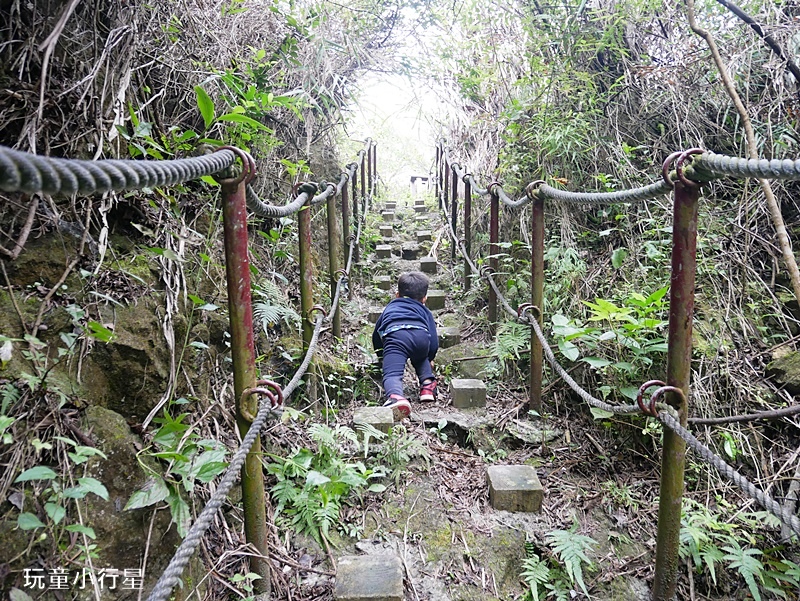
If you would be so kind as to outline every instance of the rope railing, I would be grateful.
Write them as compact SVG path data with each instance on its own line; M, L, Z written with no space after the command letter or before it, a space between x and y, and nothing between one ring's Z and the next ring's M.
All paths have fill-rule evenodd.
M658 402L652 404L659 412L654 417L677 434L709 464L736 485L748 496L781 520L785 524L800 536L800 519L790 511L788 507L782 505L771 496L757 487L715 453L702 443L682 425L676 416L676 410L665 403ZM541 345L546 358L555 371L566 383L573 392L589 405L613 414L629 415L643 412L639 404L616 405L605 402L594 396L578 384L558 361L538 321L531 313L532 306L522 311L515 311L497 285L490 270L486 269L479 270L471 258L466 257L464 245L456 236L449 221L445 220L449 236L465 258L473 274L477 274L492 286L506 312L517 321L530 325Z

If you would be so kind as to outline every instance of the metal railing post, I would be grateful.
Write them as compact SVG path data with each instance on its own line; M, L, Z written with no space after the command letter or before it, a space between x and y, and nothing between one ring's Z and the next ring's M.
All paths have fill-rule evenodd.
M456 170L457 165L453 163L452 170L452 179L451 202L450 213L451 211L451 221L454 238L458 239L457 230L458 204L458 178ZM457 245L455 239L452 244L451 253L451 261L455 262L457 254Z
M354 228L357 228L360 219L359 210L359 203L358 199L359 195L358 177L359 173L359 165L363 165L363 158L364 152L360 151L358 155L360 163L356 164L352 181L352 211ZM357 242L354 248L354 254L353 259L357 264L360 260L360 252Z
M369 160L367 151L363 151L363 154L361 158L360 170L361 174L361 197L363 202L366 203L368 192L368 186L366 178L366 170L367 164Z
M314 328L311 319L311 310L313 306L313 269L311 251L312 246L311 225L311 206L309 202L298 211L299 255L300 287L303 344L304 353L308 349L313 333Z
M449 182L450 168L449 164L445 158L442 165L444 181L443 188L443 196L440 200L439 207L440 211L448 207L448 197L450 184Z
M465 188L464 197L464 243L466 254L464 258L464 289L468 292L471 286L471 279L470 275L471 271L469 261L471 258L471 235L472 221L471 217L472 203L471 184L468 178L465 177L464 184Z
M441 150L438 142L435 149L435 168L434 187L435 197L440 204L439 196L440 186L440 170Z
M378 176L377 178L377 144L373 141L372 150L372 157L373 179L372 193L373 197L376 193L377 189Z
M490 199L490 255L489 266L492 274L496 274L498 270L499 264L498 256L499 250L498 244L499 240L499 196L496 191L497 181L489 185ZM489 320L490 331L494 334L497 323L497 295L493 287L489 286L488 318Z
M691 371L692 323L694 299L699 188L687 186L677 180L674 191L674 206L672 268L670 291L669 342L667 360L667 385L682 389L688 399ZM669 428L664 428L661 477L653 597L654 601L670 601L675 597L679 565L679 540L682 497L684 486L685 442ZM687 402L675 393L670 391L666 397L669 404L678 410L680 422L684 427L687 422Z
M371 196L374 194L374 189L373 187L374 183L373 178L373 150L374 146L371 140L368 140L367 155L367 187L368 195Z
M327 220L328 242L329 266L330 281L331 289L330 293L332 301L335 295L338 280L340 276L339 272L341 263L340 257L342 246L341 239L338 231L336 199L335 193L327 198ZM340 307L338 304L332 318L332 332L334 337L341 338L341 316ZM345 188L346 182L344 182L341 189Z
M343 185L341 198L342 216L342 237L343 247L345 250L345 262L347 259L347 254L349 250L350 238L350 209L349 188L353 185L352 180L354 179L348 176L348 181ZM348 284L348 298L352 300L352 286Z
M531 231L532 259L531 264L531 302L534 307L538 308L538 312L535 316L540 326L543 322L543 295L544 273L544 200L534 196L532 200ZM540 341L531 326L530 393L529 408L541 414L542 408L543 349Z
M245 153L235 148L236 153L243 161L243 170L239 178L220 180L223 203L223 221L233 374L234 380L234 397L236 401L236 421L240 435L243 439L250 427L250 422L244 415L256 415L258 411L258 397L254 394L242 400L243 391L256 386L257 376L255 357L250 270L248 252L246 185L255 175L255 162ZM244 509L244 528L247 542L253 545L261 556L250 555L250 569L262 577L254 582L261 593L270 594L269 542L266 518L266 503L261 458L261 446L258 437L254 442L245 460L241 475L242 497Z

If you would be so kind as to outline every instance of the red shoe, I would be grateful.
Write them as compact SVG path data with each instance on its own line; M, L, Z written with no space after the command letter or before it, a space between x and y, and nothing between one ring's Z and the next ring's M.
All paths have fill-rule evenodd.
M392 394L383 406L392 408L394 421L399 421L410 416L411 410L411 403L405 398L396 394Z
M436 379L432 379L427 382L422 384L420 391L420 401L434 401L436 398L437 383Z

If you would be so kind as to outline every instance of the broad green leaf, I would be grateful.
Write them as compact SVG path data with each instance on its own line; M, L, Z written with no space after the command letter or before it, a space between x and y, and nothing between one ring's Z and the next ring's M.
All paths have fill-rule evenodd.
M376 483L369 486L368 491L370 492L377 493L381 493L385 491L386 490L386 486L382 484Z
M140 490L134 492L125 506L123 510L130 510L137 509L153 505L166 499L169 495L169 490L164 481L160 478L150 478Z
M66 509L55 503L49 502L45 504L45 511L50 519L56 524L60 523L62 519L66 516Z
M14 483L35 480L51 480L56 478L57 476L56 472L45 466L36 466L24 471L15 479Z
M327 483L331 481L331 479L323 474L319 472L314 470L310 470L307 475L307 479L306 480L307 484L314 486L319 486Z
M79 478L77 486L67 488L63 491L63 495L68 498L82 499L87 495L91 493L96 495L107 501L109 497L106 487L99 481L94 478L88 477L83 478Z
M575 361L579 358L580 354L579 350L572 342L566 341L560 341L558 344L559 349L564 356L571 361Z
M88 334L93 338L102 342L110 342L115 336L112 331L103 325L96 321L90 320L87 324Z
M188 505L180 495L176 489L171 489L167 500L171 512L172 520L176 525L179 535L183 538L188 530L190 523L190 514Z
M96 538L95 532L92 528L85 526L81 524L73 524L66 526L66 530L70 532L74 532L86 535L88 537L93 540Z
M43 527L46 525L40 521L37 516L31 513L25 512L18 515L18 527L22 530L31 530L37 528Z
M208 129L214 120L215 112L214 102L201 86L195 86L194 90L196 94L198 108L204 121L205 129Z
M612 363L609 360L597 357L585 357L580 360L589 364L592 368L597 369L610 365Z
M16 588L12 588L9 593L9 597L10 601L34 601L28 594L21 590Z
M221 116L216 120L221 121L235 122L248 125L254 128L271 132L272 130L259 122L245 115L238 113L228 113Z
M616 269L620 268L624 262L626 258L628 253L627 249L623 248L618 248L613 251L611 258L612 266Z
M613 412L608 411L595 407L590 407L590 411L594 418L595 419L608 419L614 416Z

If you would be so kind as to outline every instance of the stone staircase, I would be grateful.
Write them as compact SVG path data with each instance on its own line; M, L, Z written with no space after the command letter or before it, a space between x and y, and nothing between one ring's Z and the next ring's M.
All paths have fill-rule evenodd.
M449 275L442 269L431 250L436 248L433 232L441 223L441 215L423 199L416 199L412 207L399 206L394 202L387 202L381 214L382 222L379 229L382 240L376 247L374 259L376 264L370 297L380 299L382 304L369 307L369 323L375 323L393 294L397 278L403 271L418 270L428 274L431 279L427 305L436 318L441 353L437 357L437 372L461 344L461 324L451 319L445 320L445 310L452 301L445 292L450 288ZM399 556L391 552L386 554L347 555L339 558L334 597L338 601L400 601L404 600L404 565ZM486 471L486 484L493 511L536 513L541 510L544 492L534 467L527 465L489 465ZM467 361L458 361L458 372L464 377L452 378L448 392L452 407L446 419L471 424L486 412L487 389L477 364L470 365ZM388 432L394 426L392 409L381 407L361 407L354 412L354 423L368 424L383 432ZM412 420L434 425L442 420L441 412L422 410L412 395L408 395L413 407Z

